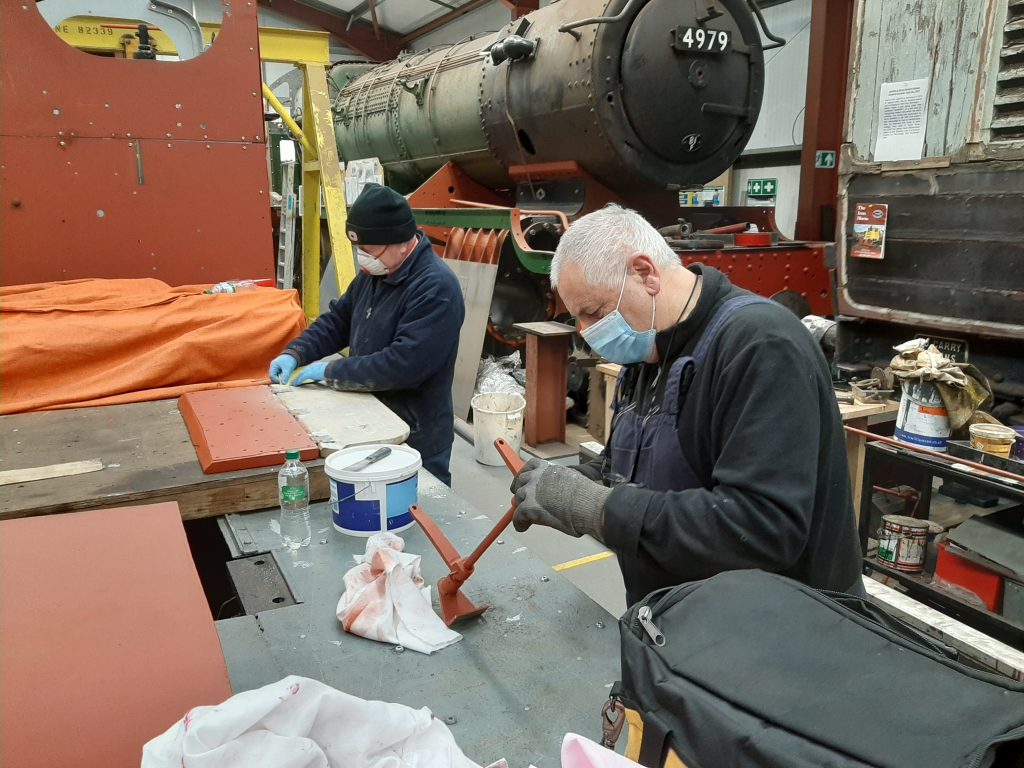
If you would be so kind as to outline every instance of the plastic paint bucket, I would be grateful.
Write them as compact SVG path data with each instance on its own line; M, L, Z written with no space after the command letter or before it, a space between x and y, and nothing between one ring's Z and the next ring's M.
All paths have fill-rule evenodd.
M420 454L406 445L392 445L390 455L360 470L345 470L384 446L375 444L343 449L328 456L325 463L325 473L330 484L330 501L334 527L339 531L349 535L367 537L380 532L400 532L412 526L414 522L408 508L418 501L418 471L422 465Z
M1017 439L1017 433L1012 428L1000 425L979 423L971 425L969 429L970 437L970 443L972 447L987 453L1009 459L1012 448Z
M884 515L878 534L879 539L877 559L897 570L909 573L920 573L924 566L929 530L929 525L927 521L900 515Z
M523 416L527 401L520 395L513 393L483 393L473 396L472 401L475 456L477 462L491 466L501 466L505 464L494 445L496 439L503 438L517 453L520 449L523 435Z
M948 412L937 387L929 382L903 381L902 386L902 394L896 421L894 437L902 442L936 451L945 452L950 431Z

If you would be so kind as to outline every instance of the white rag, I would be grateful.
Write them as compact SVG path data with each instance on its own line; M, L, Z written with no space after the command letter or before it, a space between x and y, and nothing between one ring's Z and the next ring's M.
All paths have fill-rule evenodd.
M480 768L461 752L447 727L425 708L414 710L404 705L360 699L308 678L291 676L258 689L237 694L218 706L195 707L167 731L144 745L141 768L425 768Z
M637 768L637 764L630 760L586 738L573 733L567 733L563 740L561 751L561 768Z
M448 628L431 607L430 586L425 586L420 573L420 556L404 552L404 541L394 533L379 533L367 539L365 555L354 558L358 564L344 575L345 590L337 606L337 616L346 631L370 639L399 645L428 655L461 640L461 635Z

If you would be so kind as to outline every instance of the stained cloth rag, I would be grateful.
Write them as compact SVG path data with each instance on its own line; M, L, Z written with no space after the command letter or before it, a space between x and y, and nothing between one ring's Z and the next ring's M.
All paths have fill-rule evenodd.
M202 294L210 285L171 287L156 279L97 279L0 287L0 413L118 404L176 397L193 390L266 383L269 362L306 326L295 292L264 288L230 294Z
M447 727L426 708L415 710L404 705L360 699L308 678L291 676L258 689L239 693L219 705L194 707L179 721L143 747L141 768L326 768L480 768L462 753Z
M368 538L364 555L355 557L357 564L344 575L345 590L337 606L337 616L346 631L370 639L397 645L426 654L433 653L461 640L461 635L448 628L432 608L429 585L425 585L420 573L420 556L404 552L404 539L392 533L380 533Z
M929 343L929 339L914 339L893 348L897 353L890 363L890 369L895 377L901 380L931 381L936 386L949 414L951 431L955 432L966 425L977 410L991 403L993 396L991 386L986 376L973 365L955 362L941 353L937 347Z
M637 768L637 763L586 738L573 733L567 733L564 738L561 749L561 768Z

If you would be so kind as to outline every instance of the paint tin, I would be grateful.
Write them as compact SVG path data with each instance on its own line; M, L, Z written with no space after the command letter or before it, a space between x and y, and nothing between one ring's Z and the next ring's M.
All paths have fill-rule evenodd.
M392 452L383 459L360 470L347 469L384 446L374 444L343 449L328 456L325 463L325 472L330 482L330 503L335 530L349 535L367 537L380 532L397 532L405 530L415 523L408 508L417 502L418 490L418 471L422 465L420 454L416 450L404 445L389 446Z
M947 409L937 387L929 381L903 381L902 386L902 394L895 427L894 437L902 442L936 451L945 452L950 432L950 423Z
M921 573L925 560L929 527L929 522L901 515L884 515L878 534L879 539L877 559L897 570L909 573Z
M1009 458L1017 438L1017 434L1012 428L1000 425L984 423L978 423L970 426L969 431L971 447L1002 458Z

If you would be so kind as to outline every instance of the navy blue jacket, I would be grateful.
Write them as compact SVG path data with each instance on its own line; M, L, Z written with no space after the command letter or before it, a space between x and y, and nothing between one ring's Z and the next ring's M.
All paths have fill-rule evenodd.
M346 292L300 336L286 348L303 366L349 347L349 356L328 364L325 377L327 383L338 390L372 392L411 427L408 443L426 458L450 447L454 438L453 408L451 393L460 332L465 312L463 297L456 276L433 251L427 238L420 230L418 246L394 274L379 278L359 272Z

